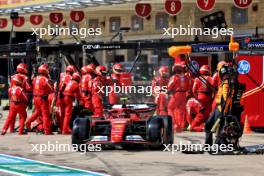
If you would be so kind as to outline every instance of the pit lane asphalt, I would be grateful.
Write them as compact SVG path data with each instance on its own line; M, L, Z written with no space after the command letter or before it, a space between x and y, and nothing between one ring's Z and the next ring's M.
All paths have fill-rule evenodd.
M33 148L31 144L45 144L49 141L54 144L58 143L63 144L70 144L70 136L60 135L47 136L30 133L29 135L19 136L16 134L8 134L4 136L0 136L0 153L22 157L46 162L54 164L72 167L92 171L110 174L116 176L121 176L125 175L132 176L171 176L175 175L189 176L212 175L230 175L234 176L263 175L264 171L264 155L234 155L214 156L207 154L185 154L178 152L172 154L169 152L142 150L134 150L130 151L126 150L105 150L101 152L89 152L85 154L82 154L78 152L45 152L42 154L32 150ZM198 140L203 141L204 133L183 132L175 134L175 143L183 142L181 143L186 143L191 140ZM247 145L264 144L264 134L256 133L244 135L241 141L242 146ZM7 115L7 111L3 111L1 110L4 116L0 121L0 128L2 128L4 121ZM0 175L11 175L0 172Z

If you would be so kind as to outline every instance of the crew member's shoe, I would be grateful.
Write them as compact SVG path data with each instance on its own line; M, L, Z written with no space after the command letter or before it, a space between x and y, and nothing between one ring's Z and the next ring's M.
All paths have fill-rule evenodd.
M1 135L5 135L7 132L5 130L1 132Z
M31 130L31 124L28 120L26 123L26 128L29 130Z
M27 135L27 132L19 132L18 135Z

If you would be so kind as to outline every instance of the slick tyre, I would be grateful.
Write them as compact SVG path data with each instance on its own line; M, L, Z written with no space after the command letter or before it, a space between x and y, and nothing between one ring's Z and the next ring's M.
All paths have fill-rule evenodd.
M77 119L78 118L80 113L80 109L78 107L74 106L73 109L71 118L69 126L71 130L72 128L73 130L73 127L75 119Z
M80 145L83 143L83 140L88 139L90 135L90 119L88 118L76 118L73 123L72 136L72 143L73 145L77 145L79 150L81 149L80 147L84 145Z
M152 149L161 149L163 145L164 133L164 124L162 118L158 116L154 116L150 118L147 123L147 139L154 144L149 147Z
M173 144L174 138L173 128L172 121L172 117L170 116L163 116L159 117L162 118L163 122L164 131L163 142L165 144Z

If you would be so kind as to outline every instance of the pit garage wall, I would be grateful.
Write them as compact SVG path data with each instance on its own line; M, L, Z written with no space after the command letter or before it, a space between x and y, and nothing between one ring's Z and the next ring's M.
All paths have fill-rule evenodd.
M254 2L258 4L258 11L252 11L252 6L247 9L248 17L248 22L244 24L232 24L232 14L233 0L228 0L231 2L223 1L217 2L213 10L209 12L202 12L197 8L195 3L188 2L183 4L183 8L180 14L176 16L176 18L168 17L169 27L178 27L181 25L186 28L189 24L191 27L201 27L201 22L200 18L204 16L215 12L220 10L224 11L227 24L228 27L237 30L250 29L254 29L257 25L259 28L264 27L264 21L260 17L264 16L264 1L254 0ZM115 33L113 32L109 32L109 19L112 17L121 17L121 26L131 27L131 17L135 14L134 9L135 3L129 3L131 4L123 5L107 6L79 9L85 11L86 18L79 25L79 27L88 27L90 19L99 19L99 27L102 28L103 35L99 37L89 37L85 39L93 42L104 40L110 40ZM164 3L152 4L152 9L151 18L148 20L144 19L143 22L144 29L141 31L131 31L127 33L125 39L128 37L132 40L153 39L160 39L166 37L161 35L164 31L155 29L155 18L158 13L165 13L164 7ZM40 25L36 26L32 26L29 20L29 15L24 15L26 20L24 26L19 28L15 27L15 31L24 31L30 32L32 31L31 27L47 27L47 25L52 23L49 20L49 13L43 13L39 12L44 18L44 22ZM70 26L70 20L69 15L70 11L53 11L56 12L62 12L64 15L64 22L66 22L66 26ZM194 39L194 37L186 36L176 36L175 39L176 41L180 40L185 41ZM70 36L65 37L60 37L56 38L59 40L63 39L66 43L76 41ZM11 27L9 20L8 27L0 30L1 31L10 31ZM206 37L202 36L200 40L215 40L210 37ZM2 16L1 14L1 18L10 18L7 16ZM48 40L52 37L47 37ZM152 3L151 0L147 2Z
M236 25L238 24L232 24L232 19L231 14L233 1L231 0L229 1L221 1L217 2L213 11L207 12L203 12L199 10L194 2L188 1L184 2L182 12L175 17L177 18L171 17L168 18L169 27L178 27L181 25L186 28L189 24L191 27L201 27L201 23L200 19L201 17L220 10L224 11L228 27L233 27L236 31L241 30L252 29L253 32L257 25L260 28L264 27L264 21L258 17L264 16L264 1L254 0L255 3L258 3L258 11L253 11L252 7L248 8L248 23L244 24ZM109 28L110 26L109 21L111 17L121 17L121 26L126 26L131 27L131 19L134 14L135 16L134 7L135 3L128 4L111 6L105 6L93 8L80 9L85 11L86 19L82 21L79 25L79 27L88 27L90 19L99 19L99 27L102 28L103 35L98 37L90 36L84 39L80 39L78 35L77 37L81 40L85 40L89 42L110 41L111 37L116 33L114 32L109 32ZM158 13L165 13L164 8L164 3L157 3L157 1L152 0L147 3L152 3L152 10L151 17L149 20L143 19L143 26L144 26L142 31L130 31L124 34L124 41L133 40L170 39L171 37L162 35L164 31L155 29L155 18ZM20 28L15 27L15 31L32 31L31 27L32 27L28 19L29 15L25 16L26 22L24 26ZM58 37L51 43L57 43L59 40L63 40L64 43L70 43L77 42L70 36L61 36L63 37ZM194 36L175 36L174 41L194 41ZM47 27L50 23L48 16L49 16L49 13L38 13L44 15L44 24L37 26L33 27ZM98 55L99 63L107 63L108 58L106 53L102 53ZM65 28L66 27L70 26L69 12L62 11L64 14L66 24ZM198 39L203 40L214 41L221 40L221 36L217 39L213 39L209 37L202 36ZM4 29L0 29L0 31L10 31L10 25ZM125 60L129 60L127 53L124 52ZM148 60L151 60L152 55L148 52ZM45 39L49 40L52 38L47 36L46 35ZM10 18L6 16L0 16L4 18Z
M264 127L264 110L263 112L264 104L264 56L262 55L250 55L252 56L245 55L241 55L238 57L240 61L245 60L249 62L250 68L248 74L239 74L239 81L244 84L246 85L246 90L243 96L244 97L242 102L244 103L244 112L242 113L242 117L241 121L244 122L245 117L247 116L251 127Z

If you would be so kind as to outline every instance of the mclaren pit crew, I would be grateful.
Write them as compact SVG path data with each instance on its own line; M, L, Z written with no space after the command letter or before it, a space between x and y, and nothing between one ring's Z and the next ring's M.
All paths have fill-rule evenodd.
M218 89L221 84L221 80L219 76L219 71L222 66L228 64L224 61L221 61L217 64L217 68L215 73L213 74L212 79L212 84L216 90ZM214 110L216 106L216 94L214 94L214 99L212 104L212 108L210 109Z
M206 132L205 144L213 145L213 135L212 137L213 132L218 132L215 143L220 144L224 143L225 144L231 143L236 150L238 146L238 139L242 136L242 131L240 125L240 119L239 114L233 114L234 110L232 109L238 107L233 107L235 97L239 97L235 93L237 94L238 92L236 85L238 85L237 74L233 67L227 64L223 64L219 69L218 72L221 83L219 87L218 86L218 91L216 95L216 106L209 118L205 124L205 134ZM216 128L221 128L217 130Z

